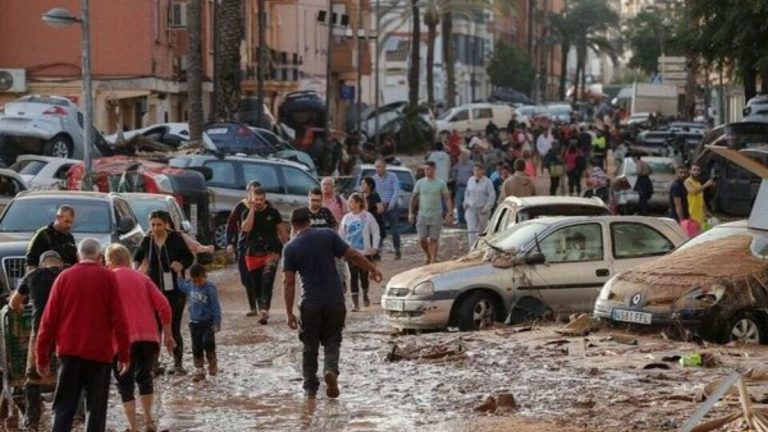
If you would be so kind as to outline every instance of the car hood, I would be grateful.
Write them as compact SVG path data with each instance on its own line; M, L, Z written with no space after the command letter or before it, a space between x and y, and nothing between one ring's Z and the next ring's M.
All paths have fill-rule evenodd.
M474 275L475 273L486 274L490 272L491 264L482 260L482 256L475 258L464 258L425 266L412 269L394 276L390 281L388 285L392 287L413 287L424 281L440 279L454 279L468 277L470 273Z
M0 248L4 247L8 248L12 246L23 246L24 253L26 252L26 248L34 233L35 232L0 232ZM77 243L86 238L94 238L98 240L103 247L108 246L112 241L111 235L102 233L75 233L74 236Z
M718 297L726 290L732 290L734 294L747 293L751 285L768 285L768 263L752 255L750 248L752 237L748 235L739 235L704 243L663 257L637 267L618 276L610 288L611 297L618 303L628 304L639 294L643 305L656 306L677 304L680 308L695 296L705 295L711 293ZM713 266L714 261L719 265Z

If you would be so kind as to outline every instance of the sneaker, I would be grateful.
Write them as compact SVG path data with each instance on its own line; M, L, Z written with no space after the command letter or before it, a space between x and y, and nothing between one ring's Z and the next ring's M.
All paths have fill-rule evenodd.
M330 398L338 398L340 394L340 391L338 386L337 375L336 373L331 371L327 371L324 376L325 381L326 385L326 395Z
M157 426L155 421L151 421L147 423L146 422L144 431L147 432L157 432Z
M199 382L204 380L205 378L205 374L203 368L197 368L193 377L193 382Z
M259 320L259 324L263 325L267 325L268 324L269 312L266 310L262 310L261 313L261 317Z
M304 394L306 399L311 400L315 400L316 398L316 391L305 391L305 393Z
M402 256L400 251L396 251L395 254L395 260L401 260Z
M211 376L216 376L218 373L218 368L217 363L213 362L215 363L209 363L208 368L208 374Z
M185 369L180 365L176 366L175 366L172 372L175 375L185 375L187 374L187 370Z
M252 310L246 313L246 317L252 317L258 315L258 311L256 310Z
M357 312L359 311L359 307L357 306L353 306L351 310L353 312Z
M363 302L365 307L370 307L370 301L367 294L364 294Z

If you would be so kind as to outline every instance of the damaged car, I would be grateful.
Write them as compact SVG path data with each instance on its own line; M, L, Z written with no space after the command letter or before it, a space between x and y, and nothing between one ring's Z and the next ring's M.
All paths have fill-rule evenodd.
M437 329L456 326L463 331L480 329L506 319L513 323L591 311L600 289L612 276L664 255L685 241L686 237L675 220L664 218L604 216L576 216L572 217L544 217L520 223L482 242L487 246L470 253L463 258L413 269L395 276L389 281L382 299L382 306L392 326L399 329Z
M595 304L594 317L614 323L644 327L657 326L679 330L680 336L699 338L724 344L732 340L748 343L768 343L768 231L748 227L747 221L738 221L717 226L687 242L671 254L618 275L605 284Z

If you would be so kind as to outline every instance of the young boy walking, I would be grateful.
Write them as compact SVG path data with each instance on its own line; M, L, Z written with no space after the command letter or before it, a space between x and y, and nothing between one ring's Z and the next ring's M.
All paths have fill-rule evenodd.
M215 347L215 333L219 331L221 326L221 309L216 288L207 278L206 272L203 266L196 264L189 268L191 280L180 282L178 288L188 297L189 311L189 322L195 371L192 379L196 382L205 379L204 364L204 353L208 363L208 374L214 377L218 371Z

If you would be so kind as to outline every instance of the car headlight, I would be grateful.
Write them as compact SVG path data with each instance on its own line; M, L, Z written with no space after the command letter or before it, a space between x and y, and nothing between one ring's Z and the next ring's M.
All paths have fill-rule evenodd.
M434 294L435 288L433 281L426 281L418 284L414 287L413 292L414 295L423 296L429 296Z
M695 289L688 294L688 298L707 303L714 304L720 301L723 296L725 292L725 287L719 284L715 284L707 290L700 288Z
M613 286L618 276L619 275L615 275L615 276L608 280L601 289L598 298L600 300L605 301L609 299L611 293L611 289Z

